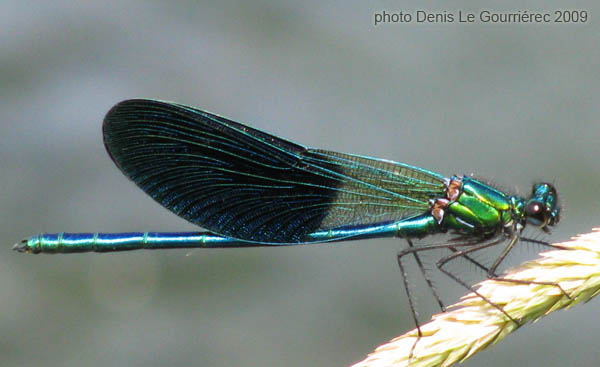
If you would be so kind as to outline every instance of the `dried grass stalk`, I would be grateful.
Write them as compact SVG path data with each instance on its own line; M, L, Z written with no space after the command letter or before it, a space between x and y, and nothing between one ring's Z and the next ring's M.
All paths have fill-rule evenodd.
M514 269L508 271L503 277L531 281L557 283L570 296L568 297L557 287L552 285L524 284L486 280L476 285L477 291L502 308L522 325L539 319L555 311L588 301L600 292L600 228L595 228L591 233L580 235L567 242L553 244L567 249L543 252L538 259L525 263ZM421 326L423 336L415 346L412 358L409 359L410 351L418 337L416 328L380 346L365 359L351 367L392 367L408 366L415 367L450 366L463 361L492 344L497 343L519 327L502 313L471 292L465 296L456 304L449 307L447 312L434 315L431 321Z

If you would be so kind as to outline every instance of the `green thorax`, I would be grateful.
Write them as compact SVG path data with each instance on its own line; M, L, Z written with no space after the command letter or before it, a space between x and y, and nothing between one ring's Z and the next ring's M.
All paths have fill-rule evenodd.
M458 180L462 181L462 186L457 198L449 203L446 209L443 221L442 226L448 229L464 233L477 233L484 234L496 232L498 229L511 224L514 213L510 197L496 189L477 180L472 178L466 177L458 178L453 176L452 181Z

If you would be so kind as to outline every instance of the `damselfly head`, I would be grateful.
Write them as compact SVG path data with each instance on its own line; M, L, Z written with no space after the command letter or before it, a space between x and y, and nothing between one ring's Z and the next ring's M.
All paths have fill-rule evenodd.
M558 197L557 192L553 185L549 183L540 183L533 186L533 190L531 198L525 203L525 215L528 222L539 227L546 232L550 232L548 226L552 226L559 222L559 215L560 209L558 205Z

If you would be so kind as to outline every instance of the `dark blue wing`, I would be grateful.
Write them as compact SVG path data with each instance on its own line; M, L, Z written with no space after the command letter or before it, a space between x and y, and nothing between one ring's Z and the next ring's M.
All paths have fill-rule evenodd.
M399 163L347 154L307 148L213 114L183 105L152 100L128 100L115 105L105 117L103 129L106 149L122 172L159 203L180 216L213 232L241 240L276 243L305 243L309 233L347 226L358 226L397 220L427 211L430 199L442 196L444 191L443 177L432 172Z

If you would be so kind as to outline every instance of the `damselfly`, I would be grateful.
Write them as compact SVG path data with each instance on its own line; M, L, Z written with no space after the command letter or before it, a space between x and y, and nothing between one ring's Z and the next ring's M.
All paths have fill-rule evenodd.
M141 249L206 248L274 246L324 243L382 237L398 237L406 240L409 246L397 254L414 321L420 331L402 260L408 254L414 257L442 311L444 306L426 273L419 254L424 251L442 249L450 251L435 263L443 273L471 291L478 292L444 267L450 261L461 257L485 270L487 277L517 282L500 278L496 273L498 266L519 240L546 244L540 241L520 237L528 222L546 231L560 220L557 192L551 183L536 183L529 198L509 195L477 179L462 175L446 177L418 167L386 160L305 147L208 112L179 104L152 100L128 100L115 105L105 117L103 128L105 146L112 159L122 172L159 203L181 217L210 231L187 233L64 233L35 235L15 245L14 250L31 253L60 253L121 251ZM486 267L471 257L472 253L503 243L507 244L491 265ZM447 232L453 237L446 243L415 246L412 240ZM514 321L519 322L480 295L485 300Z

